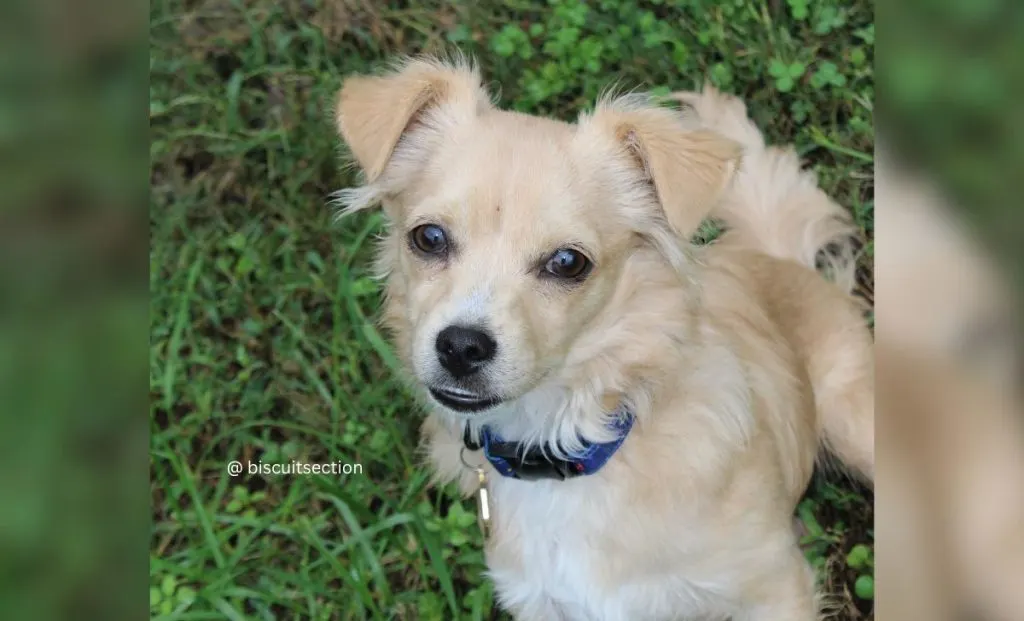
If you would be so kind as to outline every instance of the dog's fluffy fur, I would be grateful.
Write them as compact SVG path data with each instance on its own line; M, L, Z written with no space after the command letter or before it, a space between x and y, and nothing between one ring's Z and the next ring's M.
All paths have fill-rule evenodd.
M347 78L338 99L336 122L367 182L339 195L350 211L382 204L390 224L378 257L388 296L384 318L413 382L433 409L423 430L438 481L459 480L466 494L474 490L475 476L460 460L462 425L489 425L508 439L573 449L582 439L607 441L606 417L623 402L638 421L613 459L595 475L565 481L522 482L489 472L495 518L486 556L501 604L522 620L816 619L813 578L795 541L791 517L823 445L869 480L873 470L873 373L870 335L849 293L852 227L844 211L826 197L790 150L766 147L739 100L712 90L677 95L688 111L671 111L637 95L605 99L574 125L497 109L483 89L477 71L466 63L413 59L384 76ZM433 401L423 388L447 383L432 348L439 329L466 322L488 326L498 343L498 353L481 382L504 402L479 414L459 414ZM571 285L537 277L535 261L562 247L580 248L596 265L587 280ZM408 232L423 222L444 225L454 249L444 260L427 260L409 249ZM694 248L687 241L709 214L723 220L728 232L708 248ZM827 246L837 286L815 273L815 260Z

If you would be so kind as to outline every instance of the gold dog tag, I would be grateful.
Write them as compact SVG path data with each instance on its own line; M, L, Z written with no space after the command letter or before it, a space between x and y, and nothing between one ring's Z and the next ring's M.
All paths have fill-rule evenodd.
M489 535L490 522L491 518L490 513L489 491L487 487L487 482L485 472L481 467L476 469L479 485L477 492L478 523L482 533L485 538Z

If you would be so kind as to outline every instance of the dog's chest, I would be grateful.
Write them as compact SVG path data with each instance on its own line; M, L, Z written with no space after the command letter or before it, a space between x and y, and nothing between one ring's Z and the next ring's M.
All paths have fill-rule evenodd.
M622 498L585 478L568 481L526 482L502 479L492 486L496 527L488 548L489 572L496 585L503 607L517 612L517 620L544 619L559 621L662 621L707 618L701 614L719 607L711 591L690 580L664 549L635 550L634 542L644 540L654 542L669 536L657 521L639 522L640 516L622 504ZM626 529L648 529L648 538L626 533ZM676 538L673 545L687 545Z

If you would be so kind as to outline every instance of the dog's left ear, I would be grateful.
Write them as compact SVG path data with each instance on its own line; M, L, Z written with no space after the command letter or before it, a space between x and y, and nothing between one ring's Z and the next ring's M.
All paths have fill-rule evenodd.
M628 96L615 100L598 104L593 114L580 120L580 131L584 136L610 139L627 154L637 169L652 186L669 226L684 239L689 240L720 197L735 173L741 154L741 145L723 136L700 126L688 127L686 117L680 112L655 105L645 98Z

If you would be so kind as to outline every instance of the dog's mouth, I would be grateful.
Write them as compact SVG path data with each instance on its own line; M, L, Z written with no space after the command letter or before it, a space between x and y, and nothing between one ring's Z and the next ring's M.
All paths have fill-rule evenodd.
M502 399L497 397L483 397L475 394L443 388L438 388L430 387L428 390L433 398L443 405L453 410L460 412L479 412L490 408L501 403Z

